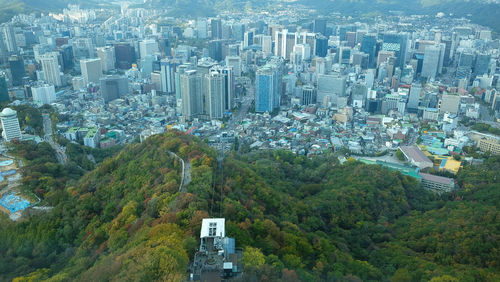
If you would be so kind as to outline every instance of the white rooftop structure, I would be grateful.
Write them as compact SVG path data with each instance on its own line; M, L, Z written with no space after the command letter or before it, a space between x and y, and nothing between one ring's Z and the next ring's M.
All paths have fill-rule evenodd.
M206 219L203 219L200 234L200 238L213 237L225 237L225 219L223 218L210 218Z

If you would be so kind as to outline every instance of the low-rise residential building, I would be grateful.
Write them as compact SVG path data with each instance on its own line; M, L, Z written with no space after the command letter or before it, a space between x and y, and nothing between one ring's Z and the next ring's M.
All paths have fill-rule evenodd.
M418 173L421 177L422 184L424 188L435 191L439 193L444 192L449 192L455 189L455 183L454 179L435 175L424 173Z

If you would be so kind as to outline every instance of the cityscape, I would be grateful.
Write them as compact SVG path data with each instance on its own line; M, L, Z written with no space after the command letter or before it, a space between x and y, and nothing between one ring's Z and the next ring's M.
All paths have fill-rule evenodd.
M500 41L497 27L478 22L472 9L469 17L438 10L424 14L394 10L378 13L350 14L338 11L325 12L305 1L216 1L216 15L203 15L203 6L177 4L190 11L182 14L178 6L119 1L91 6L69 3L63 9L18 13L0 25L0 89L2 140L0 147L0 210L9 228L48 217L60 223L69 204L78 209L55 233L64 242L45 247L52 257L46 263L36 262L38 253L29 251L30 263L13 260L24 256L20 250L9 250L9 258L0 267L0 281L31 275L35 281L106 281L124 280L168 281L494 281L500 277L497 173L500 168ZM468 260L428 258L431 248L406 246L437 265L432 273L418 260L386 267L390 255L361 251L384 249L415 222L426 221L425 216L404 224L405 217L448 209L460 201L490 209L483 227L474 227L474 220L453 214L448 218L473 222L467 228L489 233L471 251L453 250L445 254L482 257ZM348 196L310 198L330 190L373 185L378 192L363 190L352 199L383 193L375 204L343 204L341 211L334 207ZM370 222L372 230L387 229L384 234L363 245L357 236L331 230L360 228ZM364 213L366 206L382 212L351 222L335 214ZM127 258L133 245L150 244L144 258ZM499 1L477 1L499 10ZM24 237L34 249L39 239ZM0 254L7 254L8 244L0 246ZM334 245L327 253L323 239ZM75 219L79 226L63 227ZM295 209L311 210L308 217ZM333 201L320 207L320 199ZM168 241L159 251L153 247ZM92 199L104 207L93 207ZM140 265L152 263L147 270Z

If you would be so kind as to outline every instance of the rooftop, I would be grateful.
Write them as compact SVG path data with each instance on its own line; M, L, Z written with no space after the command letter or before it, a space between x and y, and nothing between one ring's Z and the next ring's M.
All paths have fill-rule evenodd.
M454 181L452 178L448 178L440 176L424 173L419 173L419 174L422 178L422 180L432 181L433 182L442 184L447 185L453 185Z
M225 219L223 218L210 218L206 219L203 219L200 234L200 238L211 237L225 237Z
M414 161L417 162L428 162L432 163L430 160L418 147L414 146L401 146L400 149L403 153Z

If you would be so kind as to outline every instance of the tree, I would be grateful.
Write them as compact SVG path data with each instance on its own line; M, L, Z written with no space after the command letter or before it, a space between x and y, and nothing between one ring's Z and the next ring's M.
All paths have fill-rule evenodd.
M248 246L250 247L246 247L243 253L243 257L242 260L244 267L258 268L265 264L266 260L264 255L260 249L252 247Z
M402 161L406 161L406 159L403 153L399 148L396 152L396 156L398 159L398 160Z

